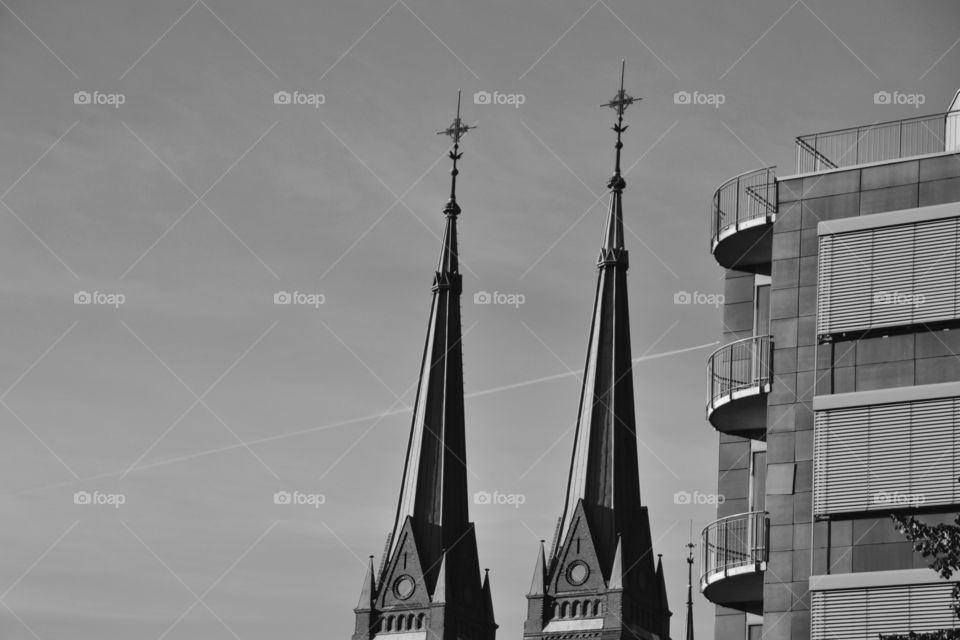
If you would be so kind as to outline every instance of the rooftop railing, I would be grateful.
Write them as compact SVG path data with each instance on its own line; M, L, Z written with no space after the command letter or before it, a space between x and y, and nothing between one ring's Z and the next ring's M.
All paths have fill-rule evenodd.
M869 163L950 151L960 152L960 110L814 134L797 137L797 172L802 173L822 171Z

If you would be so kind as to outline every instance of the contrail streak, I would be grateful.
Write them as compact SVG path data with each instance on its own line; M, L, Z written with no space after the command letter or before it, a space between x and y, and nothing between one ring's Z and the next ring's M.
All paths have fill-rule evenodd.
M484 390L466 393L464 398L470 398L483 396L514 389L582 374L584 369L571 371L518 382L507 385L492 388ZM635 364L639 362L661 358L693 351L717 345L719 341L712 342L690 347L633 358L632 361Z
M137 466L133 471L141 471L254 445L277 441L321 431L338 428L390 416L411 413L408 409L400 408L380 413L354 418L246 441L216 448L168 458ZM477 391L465 394L466 398L480 397L500 392L579 375L584 371L582 369L521 381L507 385ZM65 481L41 487L35 487L0 495L6 497L30 493L56 487L73 485L79 482L87 482L125 474L125 469L112 472L105 472L87 478ZM694 351L717 345L719 341L633 358L632 363L637 363Z

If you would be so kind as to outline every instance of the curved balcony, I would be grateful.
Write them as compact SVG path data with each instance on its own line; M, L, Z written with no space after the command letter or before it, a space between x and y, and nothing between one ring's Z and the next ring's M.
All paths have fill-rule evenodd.
M748 172L732 178L718 188L713 197L711 216L711 250L718 263L725 268L765 274L770 274L773 223L775 219L778 205L778 198L775 166Z
M771 389L773 377L772 368L773 341L771 335L749 337L725 345L709 355L707 369L709 394L706 409L706 417L717 430L728 434L752 438L760 437L766 430L766 417L767 395Z
M769 520L765 511L756 511L730 516L719 520L705 527L702 532L702 574L700 580L700 590L707 599L716 604L750 613L763 614L763 573L766 569L769 543Z

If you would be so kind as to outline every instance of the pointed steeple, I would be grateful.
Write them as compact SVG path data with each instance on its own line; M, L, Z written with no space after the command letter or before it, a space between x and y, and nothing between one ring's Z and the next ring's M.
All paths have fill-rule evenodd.
M566 628L563 620L556 619L550 604L567 596L579 598L586 592L600 599L607 614L601 616L602 637L626 637L641 629L666 640L669 636L669 614L662 572L655 569L648 513L640 497L627 282L629 257L624 240L623 192L626 184L621 172L622 135L628 128L623 121L624 110L639 99L629 96L624 89L625 63L621 68L620 87L614 98L603 106L615 109L617 118L613 128L616 133L614 172L609 180L610 200L597 264L598 276L572 456L567 481L565 501L547 566L546 608L530 602L524 636L527 640L542 639L541 633L559 632Z
M372 609L375 596L376 581L374 571L374 556L370 555L369 559L368 568L364 580L359 600L357 605L357 609Z
M432 596L431 601L434 603L446 603L446 582L447 584L446 567L447 564L445 554L441 557L438 575L437 584Z
M546 565L544 543L541 539L539 551L528 595L543 595L546 581Z
M618 537L615 555L611 571L610 579L608 585L609 589L623 589L623 571L622 548L621 539Z
M483 600L483 607L488 619L493 623L495 620L489 574L489 569L484 569L484 577L482 586Z
M445 225L438 264L433 278L431 307L394 525L389 536L382 569L373 584L375 610L362 617L359 611L353 640L372 640L380 623L390 625L399 610L423 624L431 637L449 638L455 629L467 627L479 630L478 640L494 640L496 629L490 608L489 615L475 606L485 594L480 575L476 536L473 523L469 522L462 364L460 295L463 289L458 257L457 216L462 212L455 197L461 137L472 128L460 119L460 92L454 124L439 133L450 136L453 142L448 155L452 161L450 195L444 207Z
M658 587L659 600L662 606L666 607L667 600L667 596L663 566L662 559L662 554L658 554L658 559L656 572Z
M618 534L626 531L625 519L641 507L639 485L627 290L628 253L624 246L622 196L625 184L620 167L623 132L628 128L623 123L623 111L636 100L623 90L623 66L620 91L606 106L616 109L617 121L612 129L617 132L615 170L607 185L611 190L610 204L598 264L598 280L573 453L568 483L566 503L561 522L558 544L562 544L578 501L582 500L593 530L597 536L597 549L606 574L612 561Z
M462 155L459 149L461 136L474 127L463 124L460 115L460 95L458 91L457 115L452 125L440 133L452 137L453 145L448 155L452 161L450 196L443 210L446 219L439 260L432 287L434 294L415 405L399 504L390 554L396 549L398 533L407 517L412 519L418 545L428 572L428 581L435 582L441 548L453 546L468 523L463 396L460 303L462 284L458 257L457 216L462 212L456 200L457 164Z

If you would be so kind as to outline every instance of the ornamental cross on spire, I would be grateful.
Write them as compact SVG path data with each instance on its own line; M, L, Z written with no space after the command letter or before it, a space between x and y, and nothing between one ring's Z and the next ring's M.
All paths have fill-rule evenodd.
M461 91L458 90L457 110L455 119L451 125L445 130L437 132L438 135L448 135L453 141L455 146L459 145L460 138L468 131L477 127L475 126L467 125L462 123L460 115Z
M616 110L618 118L617 122L612 128L617 133L616 152L616 159L614 176L610 179L608 187L621 190L625 187L625 182L621 176L620 163L621 150L623 145L621 139L622 134L629 126L623 124L623 114L626 108L643 98L635 98L626 93L624 88L625 70L625 60L622 60L620 89L612 100L600 106L608 107Z
M624 87L625 65L625 60L622 60L621 79L620 88L615 97L601 106L612 108L616 110L620 119L622 119L622 115L626 108L637 101L642 100L642 98L635 98L626 94Z
M470 130L477 127L462 123L460 115L461 91L458 89L457 109L455 118L453 122L447 129L437 132L438 135L448 135L453 141L453 147L448 154L453 163L451 171L451 188L450 197L445 210L448 214L457 215L460 210L456 203L455 188L456 190L456 178L459 172L457 166L457 162L463 154L459 152L459 143L462 136Z

